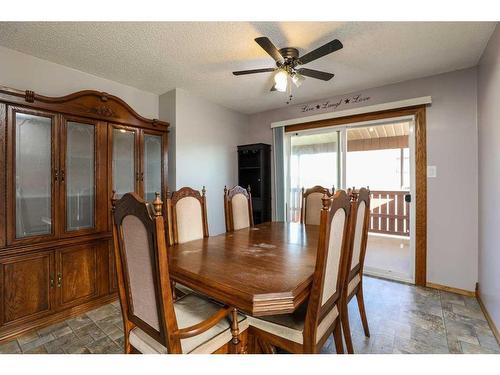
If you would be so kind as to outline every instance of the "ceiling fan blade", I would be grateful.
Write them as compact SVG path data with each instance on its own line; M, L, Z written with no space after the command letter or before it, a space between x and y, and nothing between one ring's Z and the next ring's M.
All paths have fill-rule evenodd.
M281 62L283 61L283 57L280 53L279 51L270 40L269 38L265 37L260 37L255 39L255 43L256 42L277 62Z
M310 62L320 58L326 55L334 52L343 48L342 42L336 39L314 50L299 58L300 64L306 64Z
M306 76L318 79L325 81L327 81L334 77L334 74L306 68L301 68L296 71L303 75Z
M258 73L268 72L272 72L276 69L274 68L263 68L261 69L245 70L241 71L237 71L233 72L233 75L237 75L235 76L242 75Z

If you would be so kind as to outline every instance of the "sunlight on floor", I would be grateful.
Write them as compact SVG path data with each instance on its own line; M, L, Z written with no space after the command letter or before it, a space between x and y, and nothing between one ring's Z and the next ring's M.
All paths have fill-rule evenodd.
M365 262L365 269L369 272L371 271L381 276L385 273L387 277L393 276L400 279L412 279L413 275L412 264L410 256L410 241L409 237L382 235L369 233Z

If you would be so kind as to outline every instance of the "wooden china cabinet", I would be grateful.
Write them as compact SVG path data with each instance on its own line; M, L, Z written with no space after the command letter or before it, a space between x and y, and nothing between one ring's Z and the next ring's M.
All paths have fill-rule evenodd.
M46 97L30 91L22 91L0 86L0 341L31 329L38 328L81 313L116 298L116 278L112 248L110 213L110 199L113 189L120 195L130 191L138 192L147 200L152 200L156 191L166 194L168 123L143 118L118 97L95 91L83 91L62 97Z

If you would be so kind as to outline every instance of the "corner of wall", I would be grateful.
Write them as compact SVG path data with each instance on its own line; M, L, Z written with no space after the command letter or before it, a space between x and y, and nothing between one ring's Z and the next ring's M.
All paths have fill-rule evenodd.
M177 89L173 89L159 96L159 116L160 120L169 122L168 147L168 174L167 178L168 190L172 191L176 189L176 129L177 115L176 111L177 93Z

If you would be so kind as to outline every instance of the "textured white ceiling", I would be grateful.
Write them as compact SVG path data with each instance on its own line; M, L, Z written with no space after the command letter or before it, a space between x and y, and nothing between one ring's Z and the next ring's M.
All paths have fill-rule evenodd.
M285 93L269 92L272 82L272 73L235 77L231 71L274 66L274 61L252 40L259 36L268 36L279 49L286 46L296 47L303 54L335 38L345 44L342 50L310 63L306 67L336 73L329 83L309 78L294 93L294 102L299 103L396 82L464 68L476 65L494 28L496 23L474 22L429 23L415 22L223 22L94 23L55 22L39 23L22 23L0 22L0 45L148 91L161 94L177 87L183 88L225 106L244 113L252 113L285 106Z

